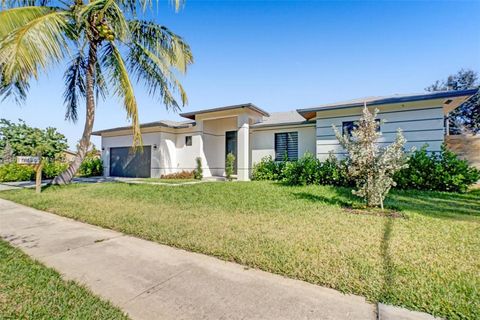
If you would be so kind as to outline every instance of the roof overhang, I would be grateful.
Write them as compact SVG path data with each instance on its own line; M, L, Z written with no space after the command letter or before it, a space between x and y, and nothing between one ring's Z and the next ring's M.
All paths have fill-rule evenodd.
M156 121L158 122L145 123L140 125L140 129L151 128L168 128L179 129L188 128L192 127L195 123L194 122L174 124L176 125L174 125L160 121ZM132 130L132 126L124 126L120 127L117 127L109 129L95 131L91 134L94 135L100 136L105 133L110 133L119 131Z
M217 113L223 111L229 111L237 109L246 109L263 116L270 117L269 113L251 103L245 103L247 104L242 104L226 106L222 107L207 109L184 113L181 113L180 116L193 120L195 120L197 115L204 115L210 113Z
M361 107L365 105L370 106L404 103L408 103L421 101L441 99L445 99L443 104L444 106L445 113L448 113L477 93L480 89L470 89L466 90L450 91L435 92L423 94L406 95L395 97L396 96L388 97L382 97L374 99L370 99L362 102L360 99L352 103L340 103L328 104L316 107L303 109L297 109L298 113L308 120L315 118L317 112L328 110L348 109L350 108Z

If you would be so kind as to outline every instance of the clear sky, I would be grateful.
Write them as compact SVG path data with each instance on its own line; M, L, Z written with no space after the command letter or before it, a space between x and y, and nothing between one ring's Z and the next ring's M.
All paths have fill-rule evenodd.
M480 1L298 1L199 1L187 0L184 9L176 14L168 1L159 0L161 5L152 17L185 38L192 48L195 62L182 80L189 96L189 103L185 111L251 102L270 112L292 110L330 102L366 96L420 92L435 80L443 78L463 67L480 71ZM72 148L82 134L84 110L79 111L79 123L73 124L64 120L62 69L58 68L51 71L48 75L33 83L26 103L20 107L10 100L0 102L0 117L14 120L21 118L36 127L54 126L67 136ZM111 97L98 105L95 129L102 129L129 124L118 98ZM136 93L139 104L141 123L163 119L180 120L178 115L167 111L161 103L149 97L141 86L136 86ZM99 146L100 141L97 137L94 142Z

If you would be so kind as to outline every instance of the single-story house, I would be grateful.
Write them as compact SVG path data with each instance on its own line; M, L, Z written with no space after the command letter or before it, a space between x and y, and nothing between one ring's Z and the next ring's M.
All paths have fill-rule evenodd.
M429 152L439 151L445 139L445 116L477 92L475 90L464 90L381 97L370 97L287 112L268 112L250 103L207 109L179 114L187 121L173 121L163 120L141 124L141 130L144 144L143 151L134 153L131 148L133 140L131 127L121 127L97 131L92 134L102 136L102 157L106 176L144 177L155 177L184 170L194 170L197 156L202 159L204 177L224 176L226 154L233 153L236 158L235 168L238 180L248 180L253 166L265 156L270 156L281 161L287 153L289 159L297 159L307 152L314 154L320 159L325 159L331 151L341 157L344 153L335 136L332 128L333 124L345 132L353 128L361 113L364 103L371 109L379 109L378 118L383 121L381 127L382 137L380 143L390 144L394 139L397 128L401 128L407 140L407 148L413 147L420 148L427 143Z

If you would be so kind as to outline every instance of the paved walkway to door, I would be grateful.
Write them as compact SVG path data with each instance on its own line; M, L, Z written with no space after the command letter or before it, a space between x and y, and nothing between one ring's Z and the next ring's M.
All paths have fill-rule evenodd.
M204 255L189 252L128 236L121 233L82 223L0 199L0 236L33 257L62 273L66 279L72 279L87 286L96 294L111 301L135 319L377 319L377 308L380 312L379 319L433 319L428 315L387 306L378 306L366 302L362 297L342 294L334 290L244 267L238 264L226 262Z

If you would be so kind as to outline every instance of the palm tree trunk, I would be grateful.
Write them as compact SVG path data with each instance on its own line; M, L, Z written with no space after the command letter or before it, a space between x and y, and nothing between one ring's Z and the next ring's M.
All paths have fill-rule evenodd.
M70 183L82 163L90 145L90 139L94 124L95 108L94 83L96 65L97 63L97 44L95 41L91 41L89 47L88 63L86 75L86 119L83 134L78 146L78 150L77 155L74 160L65 171L53 179L52 184L64 185Z

